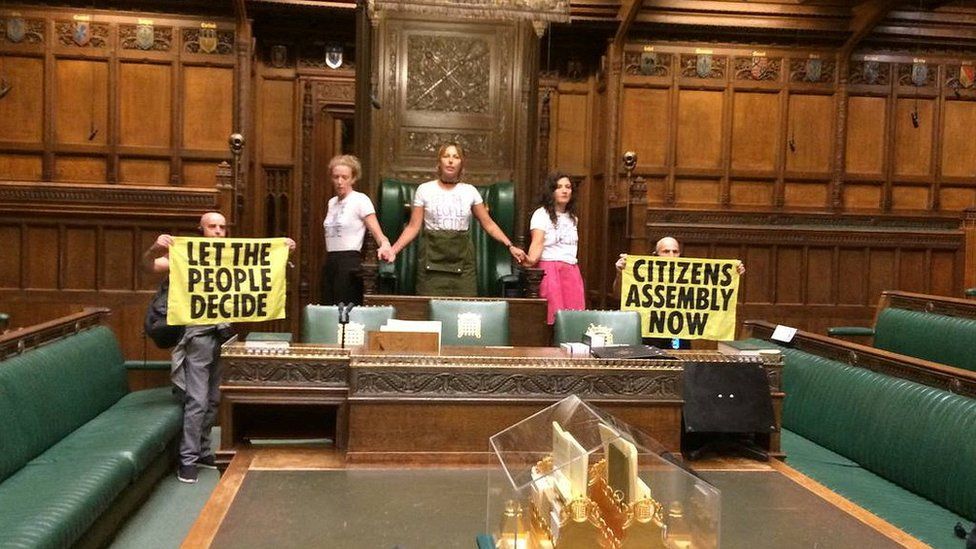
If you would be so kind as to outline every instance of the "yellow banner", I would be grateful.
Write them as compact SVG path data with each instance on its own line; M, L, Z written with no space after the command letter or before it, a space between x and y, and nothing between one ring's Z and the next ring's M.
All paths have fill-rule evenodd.
M737 270L738 260L717 260L628 255L622 275L621 296L621 310L633 310L641 314L642 336L649 337L691 339L734 340L737 297L739 278Z
M263 239L176 237L169 251L170 281L167 320L170 325L209 325L224 322L254 322L285 318L286 266L289 254L287 242L284 238Z

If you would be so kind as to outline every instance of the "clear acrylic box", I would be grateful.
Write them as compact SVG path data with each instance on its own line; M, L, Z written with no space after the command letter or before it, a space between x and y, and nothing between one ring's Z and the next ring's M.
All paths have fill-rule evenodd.
M492 534L497 549L571 548L718 548L720 527L720 491L669 459L675 459L655 440L573 395L492 436L489 443L494 463L489 473L486 530Z

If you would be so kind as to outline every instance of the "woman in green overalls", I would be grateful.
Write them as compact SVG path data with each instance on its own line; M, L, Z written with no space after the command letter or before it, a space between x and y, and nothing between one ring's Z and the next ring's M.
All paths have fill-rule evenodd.
M510 240L491 218L480 194L474 186L459 181L463 171L464 153L460 146L452 143L440 147L438 154L438 178L420 185L415 193L410 220L398 239L381 259L390 261L419 234L422 226L424 230L419 247L416 288L418 295L445 296L477 296L474 246L469 231L472 214L490 236L506 246L515 260L520 263L525 259L525 252L512 244Z

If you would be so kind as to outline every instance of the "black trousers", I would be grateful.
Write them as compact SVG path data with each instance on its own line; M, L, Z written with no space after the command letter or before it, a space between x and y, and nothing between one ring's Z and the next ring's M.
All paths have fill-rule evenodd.
M361 251L341 251L339 252L327 252L323 269L322 286L322 304L333 305L340 303L354 303L361 306L363 300L363 287L361 277L359 273L362 261Z

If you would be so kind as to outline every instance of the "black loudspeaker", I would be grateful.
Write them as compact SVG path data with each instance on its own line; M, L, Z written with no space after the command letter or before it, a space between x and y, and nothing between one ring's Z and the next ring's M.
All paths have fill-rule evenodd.
M774 416L767 373L761 364L690 363L685 365L683 374L684 424L686 433L769 433L775 431Z

